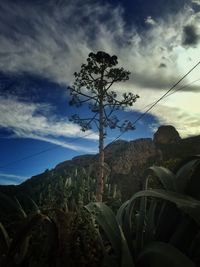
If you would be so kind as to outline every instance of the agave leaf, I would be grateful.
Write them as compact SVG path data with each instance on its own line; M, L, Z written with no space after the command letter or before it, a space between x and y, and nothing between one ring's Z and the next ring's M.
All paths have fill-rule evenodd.
M166 168L157 166L153 166L148 169L151 171L158 177L164 188L165 189L169 191L175 191L175 176L171 171ZM149 188L144 188L147 189Z
M85 207L88 211L94 215L96 220L101 227L104 231L108 238L113 248L118 259L117 261L120 262L120 267L124 267L128 266L132 267L134 265L128 246L122 230L118 223L112 210L103 203L99 203L97 202L95 203L90 203L86 206Z
M182 167L189 162L193 160L200 159L200 154L198 155L190 156L190 157L183 159L176 167L175 172L176 174L178 170L182 168L180 167Z
M177 207L183 211L193 219L195 220L198 225L200 225L200 201L194 199L188 196L180 194L175 192L171 192L163 190L144 190L146 191L142 191L138 192L131 198L130 203L134 201L139 197L145 197L143 196L150 197L156 197L156 198L165 200L175 204Z
M171 245L167 243L159 242L152 242L145 247L140 254L137 260L138 266L158 267L162 266L163 267L178 267L182 266L187 267L196 267L196 265L187 257L177 249Z
M87 210L94 215L95 218L99 225L100 225L107 235L110 241L115 252L119 252L121 248L121 243L120 230L114 214L112 210L104 204L102 203L96 202L98 203L89 203L86 207Z
M1 222L0 223L0 229L2 233L4 239L7 247L8 250L10 245L11 239L9 237L9 236L5 228Z
M18 252L14 255L14 263L18 265L20 265L23 261L24 260L26 255L28 251L29 244L30 238L30 236L27 236L22 243L19 249L18 248Z
M24 196L30 201L31 205L32 203L33 212L38 212L39 213L40 212L40 208L39 207L33 199L27 195Z
M12 199L6 195L4 193L0 192L0 201L3 207L5 205L6 207L9 206L16 212L17 212L17 215L20 215L18 216L24 218L24 213L20 207L17 203L17 202ZM6 204L3 204L4 203Z
M156 220L159 222L156 225L156 234L155 238L159 240L163 240L167 241L172 233L177 223L174 217L175 212L175 216L179 210L182 211L188 215L200 225L200 202L188 196L183 195L175 192L171 192L163 190L145 190L137 193L133 195L129 202L128 206L126 208L126 213L124 222L125 226L123 226L124 232L128 242L130 250L133 251L134 247L133 233L133 225L136 223L130 221L134 218L137 223L137 231L135 231L136 237L136 254L143 247L144 235L146 224L146 210L145 198L156 198L158 202L167 201L164 207L162 214ZM135 209L136 200L142 198L141 201L140 209L138 213L138 219L132 215L136 212ZM165 223L169 220L169 225Z
M200 254L199 252L200 250L199 246L200 236L200 232L199 230L192 242L190 246L190 248L188 252L188 255L198 262L199 262L199 258Z
M49 218L48 216L38 213L35 214L24 219L24 222L20 229L15 235L10 245L7 256L6 261L8 265L8 266L12 266L14 263L18 265L22 264L22 263L25 258L28 251L29 245L29 241L32 229L39 223L42 221L46 222L48 227L47 238L46 243L44 243L44 256L47 257L51 255L53 256L53 254L51 254L53 245L52 244L55 239L54 239L56 231L55 232L55 227L53 223ZM43 261L42 259L41 264ZM46 259L45 257L44 260Z
M11 258L14 256L20 247L23 246L24 242L26 242L26 239L29 238L29 235L32 230L41 220L45 220L49 218L48 217L39 213L37 213L24 219L24 222L21 227L15 235L10 245L10 247L8 253L8 261L10 256Z
M145 196L140 198L142 199L141 200L139 206L140 206L138 211L136 208L136 204L137 198L132 197L127 206L125 216L123 228L125 236L127 240L129 246L130 252L131 250L133 254L138 252L141 248L143 245L144 237L144 233L146 217L146 205L147 200ZM133 241L133 237L135 234L135 241Z
M33 205L35 211L40 212L40 208L39 207L36 203L32 198L29 198L31 202Z
M146 197L142 197L140 202L140 206L139 215L137 222L136 239L136 253L143 247L144 235L145 226L146 210L146 201L147 201ZM129 207L127 210L128 211L130 211Z
M99 225L100 225L107 235L110 241L115 252L119 252L121 247L120 229L119 228L118 224L115 218L115 216L111 209L104 204L102 203L96 202L98 203L88 203L90 204L86 205L86 208L89 212L94 214L95 218Z
M169 242L171 244L180 250L185 254L188 255L191 245L197 234L199 229L199 227L192 219L187 216L183 216L182 220L180 222L174 231L174 232Z
M170 237L173 235L174 231L174 230L180 222L180 221L182 217L182 213L177 207L174 203L164 201L153 198L158 202L158 206L157 215L155 214L156 229L155 230L155 240L160 241L169 242Z
M192 170L200 164L200 159L194 159L192 160L191 160L185 164L177 171L176 176L176 188L177 192L182 193L184 193L186 191L188 183L192 175Z
M116 262L114 258L112 256L108 255L105 247L103 243L103 241L100 233L98 230L97 234L98 236L98 240L101 246L103 252L103 256L104 260L103 260L106 265L107 266L112 267L116 267Z
M48 216L45 220L47 228L47 237L46 239L43 247L44 253L48 259L51 258L52 258L53 261L55 255L54 255L53 251L56 241L58 237L58 233L56 225Z
M122 227L124 223L124 218L126 210L126 208L129 202L129 200L125 202L120 206L120 207L117 212L116 218L120 226Z
M124 222L123 223L122 228L128 244L130 250L133 254L135 251L135 244L133 244L133 235L135 235L136 234L139 223L139 214L137 209L136 208L136 200L130 204L130 200L125 210Z
M147 224L145 230L145 243L151 241L149 240L153 241L154 239L156 226L155 222L156 218L155 212L156 214L156 209L158 205L158 201L154 199L150 199L150 206L148 210L147 219Z
M134 265L132 257L127 243L124 235L122 230L120 226L118 227L120 227L121 239L122 239L121 242L121 263L120 267L126 267L128 266L132 267L136 266Z
M17 198L16 197L14 198L17 206L24 218L28 217L27 216L26 212L25 212Z

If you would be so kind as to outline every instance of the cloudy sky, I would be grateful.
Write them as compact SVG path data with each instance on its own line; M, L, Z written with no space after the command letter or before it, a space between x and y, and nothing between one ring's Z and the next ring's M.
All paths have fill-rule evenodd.
M0 145L1 149L0 160L0 184L20 183L25 179L46 169L54 167L59 162L80 154L96 153L98 148L96 128L86 133L81 132L79 126L69 121L71 114L80 112L84 116L89 112L83 107L81 111L69 106L69 96L67 88L74 80L73 73L79 70L81 64L85 62L90 52L104 51L110 54L118 56L119 66L123 67L131 72L130 80L122 85L118 84L113 88L120 94L124 92L130 92L137 93L140 97L132 109L119 114L120 119L136 120L149 106L161 96L200 60L200 0L142 0L97 0L54 0L50 1L1 0L0 5ZM146 137L151 137L159 125L168 124L174 125L182 137L200 134L200 107L199 103L200 91L200 65L174 89L181 89L165 98L160 102L144 117L136 125L136 130L125 134L121 137L128 140ZM117 130L112 132L107 130L106 145L120 134Z

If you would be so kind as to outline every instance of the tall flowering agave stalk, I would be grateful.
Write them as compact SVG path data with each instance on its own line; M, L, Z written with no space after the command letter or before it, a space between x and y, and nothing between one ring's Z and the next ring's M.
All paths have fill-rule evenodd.
M121 95L117 95L117 92L110 89L117 84L129 80L130 72L121 67L117 67L118 63L117 55L112 56L102 51L98 51L97 53L90 53L87 59L87 63L81 65L80 71L74 73L75 79L74 83L68 88L70 92L71 98L69 104L78 107L87 104L90 111L88 117L82 117L77 114L72 115L71 120L80 125L83 131L89 130L93 128L97 129L99 137L99 175L97 176L96 197L97 201L102 201L104 190L105 169L104 148L104 143L106 134L105 129L108 128L113 129L117 128L124 132L130 130L135 130L135 125L129 120L120 121L117 115L117 110L133 106L139 96L134 94L131 92L126 92Z
M177 266L192 267L200 265L200 246L200 180L200 156L194 156L181 163L174 173L165 168L153 166L149 169L149 173L154 174L161 182L163 189L149 189L148 175L145 181L144 190L137 193L129 200L122 205L115 216L111 209L103 203L91 203L86 206L87 210L92 213L99 227L99 233L104 253L105 266L123 267L127 266L160 267L175 267Z

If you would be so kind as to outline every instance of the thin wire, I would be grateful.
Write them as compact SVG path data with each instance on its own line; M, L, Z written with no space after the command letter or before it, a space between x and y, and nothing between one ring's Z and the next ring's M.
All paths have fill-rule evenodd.
M193 84L198 81L200 81L200 77L199 79L193 81L187 84L182 86L179 88L178 88L172 92L163 97L163 99L168 97L177 92L178 91L179 91L187 87L192 84ZM156 101L153 102L143 107L142 110L143 110L155 103Z
M132 123L135 124L140 120L159 102L164 98L170 95L167 95L187 76L200 64L200 61L192 68L177 82L163 95L156 101L143 113ZM56 147L52 148L49 148L33 154L31 154L27 156L22 158L8 163L0 166L0 168L4 168L6 167L22 161L36 156L51 150L59 149L61 147ZM79 137L71 141L70 143L72 143L82 138L92 135L92 133L90 133L81 137ZM110 144L114 142L120 138L125 132L122 132L118 137L113 140ZM180 88L176 90L176 91L180 90ZM182 87L183 88L187 86ZM174 91L173 93L175 93Z
M139 116L138 117L133 123L133 125L137 123L140 120L155 106L164 98L176 92L177 91L182 89L186 87L187 85L180 88L179 88L170 94L169 94L179 83L195 69L200 63L200 61L193 67L180 79L164 94L157 100L153 103L151 105L148 109ZM114 142L120 138L125 132L123 132L113 140L110 144ZM199 78L197 81L200 80Z
M194 70L200 63L200 61L191 69L177 82L163 95L153 104L142 114L135 120L133 124L137 123L140 119L144 117L151 109L167 95L168 95L168 93L172 91L180 82Z
M22 158L18 159L14 161L12 161L6 164L0 166L0 170L1 169L14 164L25 160L28 159L32 158L36 156L44 153L50 151L57 149L60 149L60 146L56 146L56 147L44 149L44 150L37 152L33 154L28 155ZM91 135L94 133L90 133L88 134L87 134L81 137L78 137L74 139L70 142L70 144L78 140Z
M55 147L53 148L49 148L33 154L26 156L20 159L18 159L14 161L12 161L6 164L0 166L0 168L4 168L6 167L14 164L25 160L36 156L46 152L49 151L56 149L60 148L59 147Z

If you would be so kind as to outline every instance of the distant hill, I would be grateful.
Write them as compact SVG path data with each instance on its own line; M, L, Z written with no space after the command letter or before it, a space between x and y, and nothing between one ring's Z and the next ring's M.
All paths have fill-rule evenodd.
M147 168L154 164L159 165L164 165L173 168L173 163L192 155L200 154L200 136L197 136L181 139L176 129L172 126L161 126L154 135L153 140L149 138L140 139L129 141L119 140L108 145L105 149L106 172L109 179L109 184L112 186L116 185L121 192L122 200L126 200L134 193L141 189L144 175ZM40 204L56 192L58 192L61 199L65 196L66 184L69 179L77 172L81 172L85 175L89 175L94 178L98 168L98 155L83 155L60 163L53 169L32 177L18 186L0 186L0 191L8 195L20 197L20 195L27 195L38 203Z

